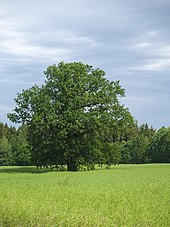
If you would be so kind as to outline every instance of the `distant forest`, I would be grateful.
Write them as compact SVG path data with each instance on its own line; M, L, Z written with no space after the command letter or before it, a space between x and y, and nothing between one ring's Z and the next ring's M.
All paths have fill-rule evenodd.
M162 127L157 131L151 127L150 128L146 123L138 127L137 124L133 131L129 132L125 139L118 140L118 139L114 142L112 147L105 157L105 160L96 160L96 164L104 164L108 167L113 164L130 163L134 164L151 163L166 163L170 162L170 128ZM22 126L18 128L10 127L6 124L0 123L0 165L3 166L15 165L18 166L24 166L35 165L36 161L32 159L31 148L29 145L27 138L28 135L26 126ZM89 165L89 169L94 167L94 165ZM57 164L57 161L54 160L53 165Z

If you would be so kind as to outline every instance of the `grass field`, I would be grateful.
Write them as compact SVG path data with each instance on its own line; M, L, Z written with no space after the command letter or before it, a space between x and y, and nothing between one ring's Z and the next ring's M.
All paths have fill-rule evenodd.
M0 226L14 227L26 226L30 227L35 226L105 226L121 227L119 226L142 227L170 227L170 164L148 164L146 165L124 165L116 166L110 169L81 172L48 172L37 170L33 167L0 167Z

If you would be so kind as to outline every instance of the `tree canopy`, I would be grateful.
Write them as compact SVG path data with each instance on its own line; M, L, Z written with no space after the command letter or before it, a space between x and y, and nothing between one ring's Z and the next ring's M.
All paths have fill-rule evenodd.
M28 138L32 153L32 157L35 165L41 165L60 164L67 165L67 169L71 171L76 171L79 165L86 165L101 162L108 154L106 150L106 142L111 143L123 136L128 129L134 125L134 121L129 111L124 105L120 104L119 98L125 96L125 91L121 86L119 81L110 81L105 78L105 72L99 69L95 69L91 66L80 63L66 63L62 62L57 65L49 66L44 73L46 77L45 83L40 87L34 86L19 93L16 98L16 106L13 112L8 115L9 119L16 123L26 124L28 128ZM113 162L116 163L116 159L112 157ZM109 145L109 150L113 147Z

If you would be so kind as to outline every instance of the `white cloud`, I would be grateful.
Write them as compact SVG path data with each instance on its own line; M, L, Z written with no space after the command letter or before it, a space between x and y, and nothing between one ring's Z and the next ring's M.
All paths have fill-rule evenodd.
M64 38L64 42L68 43L69 44L74 44L78 45L76 44L83 45L88 45L92 47L94 47L98 45L100 45L100 43L96 41L89 37L85 36L83 37L74 35L70 35Z
M156 52L161 56L166 57L170 57L170 44L166 45L162 44L161 46L156 49L158 50L155 50L155 54Z
M67 53L67 50L63 49L45 48L46 47L37 46L30 44L24 41L20 42L16 41L3 41L5 42L1 42L0 47L2 52L3 51L5 53L12 54L17 56L21 56L37 58L42 58L40 59L47 58L52 60L56 60L58 58L65 57Z
M128 49L134 53L138 58L132 67L128 67L133 71L133 70L154 71L152 72L159 71L164 71L169 70L170 66L170 44L168 40L164 41L164 36L163 32L156 30L150 30L152 31L147 31L137 35L135 38L131 40L130 44Z
M153 45L151 43L147 42L142 42L132 45L132 49L139 50L146 50L147 48L151 48Z
M161 71L166 71L170 69L170 58L166 58L168 59L153 59L145 60L145 63L144 64L142 63L132 67L130 67L133 72L133 70L142 71L154 71L152 72Z
M64 60L69 58L69 54L72 55L72 48L75 52L75 46L79 46L79 50L84 48L88 49L93 48L101 44L96 41L92 37L88 36L83 36L79 34L72 31L62 30L61 29L54 31L34 33L22 30L21 31L20 25L14 21L12 22L9 18L8 20L3 18L0 22L0 28L1 32L0 37L0 56L4 54L8 54L9 56L13 55L17 57L21 57L26 59L37 58L42 60L44 59L48 59L48 61L59 61Z
M1 20L0 27L1 32L0 37L1 42L0 43L0 53L1 55L5 53L6 54L25 57L30 58L28 57L39 58L44 58L57 59L55 58L66 56L67 52L65 49L61 48L53 48L36 45L31 42L34 37L32 39L32 34L30 33L21 32L15 23L13 23L9 20Z
M131 46L132 50L139 51L139 52L143 52L147 55L149 55L161 57L169 57L170 55L170 44L166 43L162 43L161 41L159 42L154 42L154 40L151 44L151 42L142 42L136 43L132 45Z
M170 58L168 59L158 59L148 60L148 63L145 64L141 66L141 69L151 71L162 71L170 69Z

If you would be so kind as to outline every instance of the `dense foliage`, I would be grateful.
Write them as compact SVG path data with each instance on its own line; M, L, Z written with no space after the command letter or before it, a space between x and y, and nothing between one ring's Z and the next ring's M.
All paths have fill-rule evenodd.
M158 130L158 132L154 135L152 140L147 149L147 152L148 158L154 162L158 162L165 163L170 162L170 127L168 128L162 127L162 128Z
M62 62L57 65L49 66L45 72L46 78L45 84L40 87L34 86L30 89L24 90L19 94L15 100L17 105L13 114L9 114L9 118L16 123L21 122L27 125L28 129L28 140L31 147L32 157L35 165L41 165L45 166L55 164L60 164L67 165L67 170L76 171L80 165L92 166L96 163L104 164L106 161L110 164L116 164L121 158L116 154L114 146L111 144L117 140L121 140L124 135L134 126L134 121L129 111L119 102L119 98L125 95L124 89L120 86L119 81L108 81L105 77L105 73L99 69L95 69L91 66L80 63L64 63Z
M20 165L22 166L31 164L31 156L30 149L28 145L27 138L27 128L23 126L17 129L14 127L10 127L6 124L0 123L0 165Z
M150 163L170 163L170 128L163 127L156 132L151 126L151 128L146 124L139 127L134 128L135 134L132 135L132 131L130 135L129 134L130 139L126 140L111 142L104 142L102 150L104 154L105 151L105 157L104 155L98 160L97 164L101 165L106 164L108 167L113 164L123 163L127 164ZM28 143L27 127L23 126L17 129L14 127L10 127L6 124L0 123L0 165L16 165L20 166L27 165L34 165L35 160L31 159L31 149ZM94 168L94 164L92 161L85 165L90 169Z
M99 69L95 69L91 66L80 63L64 63L62 62L57 65L47 67L45 84L40 87L34 86L19 93L16 98L16 107L13 113L9 114L7 118L16 123L22 123L22 127L17 129L1 124L0 139L0 165L28 165L30 164L38 166L66 166L69 171L76 171L81 168L93 169L96 164L109 166L120 163L138 163L161 162L169 162L170 144L170 130L163 128L157 132L146 124L139 127L128 110L119 101L121 97L125 96L125 90L120 86L119 81L108 81L105 77L105 73Z

